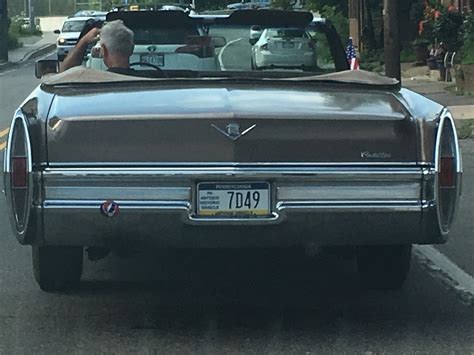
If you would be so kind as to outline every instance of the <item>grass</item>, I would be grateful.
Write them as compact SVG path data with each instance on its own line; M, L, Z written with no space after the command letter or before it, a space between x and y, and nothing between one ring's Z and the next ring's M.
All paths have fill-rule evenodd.
M473 134L474 118L470 119L456 120L456 128L459 140L460 139L464 139L473 138Z

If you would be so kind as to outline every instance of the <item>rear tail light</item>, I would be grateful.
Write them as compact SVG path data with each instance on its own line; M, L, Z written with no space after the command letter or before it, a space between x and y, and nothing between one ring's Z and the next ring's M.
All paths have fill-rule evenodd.
M446 235L449 231L455 216L461 192L462 165L455 125L451 115L446 110L446 114L440 119L436 140L435 156L436 162L437 181L436 200L438 220L438 224L441 234Z
M19 116L15 118L11 126L6 148L5 153L4 171L5 191L9 201L7 204L11 209L11 220L20 242L24 240L33 199L33 194L31 181L32 169L32 163L31 146L29 136L28 125L24 117Z
M268 50L268 44L266 43L260 46L261 51L262 50Z
M13 156L12 159L11 176L12 188L27 188L27 164L26 157L17 157Z
M214 55L214 48L211 41L211 37L205 36L188 36L186 39L185 45L176 49L174 53L182 53L191 54L196 56L200 58L212 58Z
M441 157L440 168L439 179L439 183L441 188L452 188L456 186L454 186L455 180L455 175L454 168L455 170L454 161L454 157Z

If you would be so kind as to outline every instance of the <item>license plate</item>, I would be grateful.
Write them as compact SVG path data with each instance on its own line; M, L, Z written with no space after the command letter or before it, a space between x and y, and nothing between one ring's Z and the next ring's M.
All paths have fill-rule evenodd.
M282 44L282 48L294 48L294 43L290 42L283 42Z
M140 57L141 62L143 62L151 64L157 66L164 66L164 56L161 54L150 53L148 54L142 54Z
M197 209L198 215L204 216L223 217L240 217L265 216L270 215L270 184L266 182L252 182L248 183L244 182L234 183L212 183L204 182L197 185Z

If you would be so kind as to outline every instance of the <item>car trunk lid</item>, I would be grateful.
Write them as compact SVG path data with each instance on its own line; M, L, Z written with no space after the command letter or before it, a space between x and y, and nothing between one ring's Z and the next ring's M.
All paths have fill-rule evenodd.
M58 93L53 103L47 125L48 160L50 164L133 165L203 163L349 163L412 162L417 160L416 135L414 124L404 107L393 93L373 90L328 89L268 88L241 85L233 87L193 87L141 90L118 89L114 92L108 89L94 92L77 91L69 95Z

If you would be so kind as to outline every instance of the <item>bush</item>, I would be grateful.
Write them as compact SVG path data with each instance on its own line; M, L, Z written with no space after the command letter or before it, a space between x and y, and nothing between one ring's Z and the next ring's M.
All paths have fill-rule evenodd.
M18 36L17 34L9 32L8 34L7 41L7 45L8 49L13 49L21 47L23 44L19 41Z
M293 7L293 3L289 0L271 0L271 7L283 10L291 10Z
M29 23L29 19L25 18L21 16L14 16L9 20L10 22L9 32L18 35L16 36L20 36L41 35L42 33L38 26L37 25L33 31L30 27Z
M448 11L447 9L443 9L440 16L434 23L433 28L433 32L439 43L443 42L445 45L448 51L456 51L461 47L462 43L462 38L463 16L458 12Z
M463 35L463 44L461 48L462 64L474 64L474 12L471 12L467 18L463 26L464 37Z
M342 41L343 45L345 45L349 37L349 25L348 18L341 12L337 10L335 6L324 5L320 11L321 17L329 19L335 27Z
M414 62L416 61L416 57L413 48L410 46L404 46L401 51L400 56L400 61L403 63L409 63Z
M381 71L383 66L384 60L384 56L383 49L368 49L360 52L360 68L364 70L373 71L377 72Z

